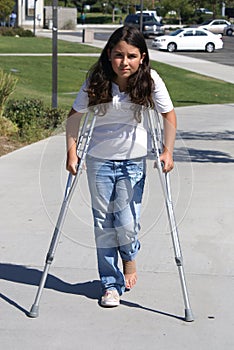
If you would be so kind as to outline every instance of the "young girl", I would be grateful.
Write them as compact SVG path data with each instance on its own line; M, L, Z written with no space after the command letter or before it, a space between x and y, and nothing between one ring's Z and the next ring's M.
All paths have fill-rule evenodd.
M137 279L135 258L141 246L138 239L140 211L145 179L147 147L147 133L144 117L144 109L155 108L162 114L164 122L164 149L160 157L163 164L163 171L168 173L173 167L173 152L176 129L176 115L166 87L156 71L150 69L148 50L143 36L136 28L124 26L115 31L110 37L97 62L89 71L87 79L80 90L69 114L67 122L67 170L75 175L78 162L76 151L76 140L83 111L89 106L98 106L100 116L97 120L87 155L86 160L89 187L91 196L97 254L98 268L103 292L100 303L105 307L119 306L121 296L125 290L131 289L136 283ZM122 259L123 271L118 265L118 256Z

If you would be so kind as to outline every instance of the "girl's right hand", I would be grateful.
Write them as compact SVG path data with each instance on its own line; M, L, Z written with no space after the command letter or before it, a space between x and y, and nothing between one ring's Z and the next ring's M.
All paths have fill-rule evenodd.
M76 154L72 156L68 154L67 157L66 168L72 175L76 175L77 171L77 166L79 163L79 159Z

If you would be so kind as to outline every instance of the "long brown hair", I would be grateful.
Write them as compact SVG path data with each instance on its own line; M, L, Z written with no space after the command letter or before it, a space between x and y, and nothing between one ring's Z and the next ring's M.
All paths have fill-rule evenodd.
M141 56L144 52L145 54L143 61L140 65L138 71L129 77L127 89L126 93L128 93L132 103L148 107L154 107L154 103L152 97L152 92L154 85L150 72L149 56L147 46L144 38L141 32L136 28L129 26L124 26L119 28L111 35L98 60L91 68L88 73L88 86L87 91L89 98L89 106L92 106L109 102L112 100L112 83L116 75L112 68L108 53L110 53L115 46L121 41L124 41L128 44L136 47L139 49Z

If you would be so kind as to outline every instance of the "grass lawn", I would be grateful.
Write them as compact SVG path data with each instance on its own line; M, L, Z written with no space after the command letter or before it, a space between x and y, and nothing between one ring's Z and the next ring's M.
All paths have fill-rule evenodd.
M234 85L165 64L151 61L152 68L156 69L165 81L175 106L184 106L200 104L234 103ZM22 57L12 56L6 57L2 56L0 59L0 67L6 72L11 72L19 78L16 90L10 97L14 99L33 98L42 99L46 104L51 105L52 73L52 57ZM63 53L88 53L86 57L58 57L58 108L65 108L69 110L90 66L97 60L97 58L88 56L89 53L99 53L100 49L76 43L71 43L58 40L58 52ZM1 53L51 53L52 47L52 43L51 39L41 38L22 38L0 37L0 41Z
M10 97L12 99L35 98L43 100L46 104L50 105L52 97L52 57L1 57L0 66L4 71L9 72L11 71L18 79L16 90ZM80 87L85 79L88 68L96 61L96 57L58 57L58 107L70 109L71 106Z
M155 62L151 62L151 66L156 69L163 79L169 91L175 107L182 106L187 106L203 104L217 104L234 103L234 84L228 83L224 81L218 80L214 78L202 75L186 70L174 67L161 63Z
M47 38L37 37L8 37L0 36L0 53L52 53L52 40ZM97 53L102 51L97 48L77 43L73 43L62 40L58 40L58 53Z

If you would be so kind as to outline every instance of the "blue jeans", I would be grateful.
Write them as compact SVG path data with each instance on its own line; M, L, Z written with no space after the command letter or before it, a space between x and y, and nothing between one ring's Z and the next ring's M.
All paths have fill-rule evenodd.
M94 229L97 253L98 267L102 287L103 291L109 289L116 289L121 295L125 289L125 281L124 276L118 265L118 254L124 261L130 261L135 259L140 246L137 236L140 228L139 222L141 205L145 179L146 163L145 158L119 161L103 160L87 156L86 160L89 188L91 196L93 216L94 220Z

